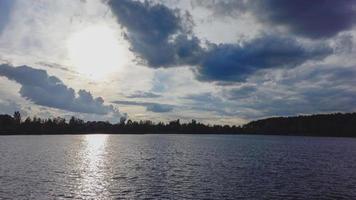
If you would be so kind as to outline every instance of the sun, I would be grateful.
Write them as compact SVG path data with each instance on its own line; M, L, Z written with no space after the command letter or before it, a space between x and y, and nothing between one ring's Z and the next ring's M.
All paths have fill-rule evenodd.
M68 56L71 64L77 72L90 78L96 80L105 79L109 75L117 71L125 65L128 61L127 49L123 43L120 43L117 32L108 26L106 25L93 25L72 34L68 40L67 43Z

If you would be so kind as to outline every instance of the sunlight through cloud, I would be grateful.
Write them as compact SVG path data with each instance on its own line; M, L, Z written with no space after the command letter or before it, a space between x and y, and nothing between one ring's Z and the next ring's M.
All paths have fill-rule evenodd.
M67 46L69 59L75 70L80 73L85 75L90 78L96 80L100 80L105 78L109 75L120 70L125 64L129 62L128 55L128 51L123 43L122 44L117 36L117 32L108 26L104 25L93 25L74 33L67 42Z

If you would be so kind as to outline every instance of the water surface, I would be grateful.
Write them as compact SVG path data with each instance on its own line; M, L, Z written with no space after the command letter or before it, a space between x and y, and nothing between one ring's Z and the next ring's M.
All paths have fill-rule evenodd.
M45 135L41 136L0 136L0 199L142 199L307 199L347 199L356 198L356 139L346 138L289 137L277 136L209 135L56 135L52 136Z

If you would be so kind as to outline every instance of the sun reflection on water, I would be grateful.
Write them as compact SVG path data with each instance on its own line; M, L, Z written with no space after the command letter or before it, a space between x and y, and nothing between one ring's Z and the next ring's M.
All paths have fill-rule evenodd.
M109 135L86 135L83 141L84 145L82 161L82 173L81 192L83 195L96 196L98 197L107 193L107 175L106 160L107 158L106 145Z
M103 152L105 148L106 142L108 135L86 135L85 138L87 151L95 158L92 159L96 159L95 157L99 155Z

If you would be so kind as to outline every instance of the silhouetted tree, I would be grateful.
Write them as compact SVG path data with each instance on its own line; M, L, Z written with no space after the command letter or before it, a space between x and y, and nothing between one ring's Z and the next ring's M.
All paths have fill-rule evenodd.
M16 124L20 124L21 122L21 115L19 111L15 111L13 117Z

